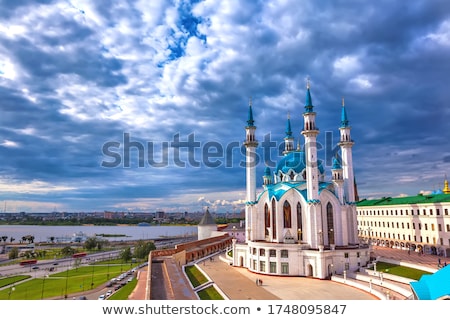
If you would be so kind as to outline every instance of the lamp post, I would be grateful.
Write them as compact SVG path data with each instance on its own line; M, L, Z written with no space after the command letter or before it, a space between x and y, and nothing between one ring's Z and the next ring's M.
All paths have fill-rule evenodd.
M95 280L93 280L94 276L94 264L95 266L94 262L92 265L92 269L91 284L91 289L93 289L94 283L93 281Z
M8 293L8 300L10 300L10 297L13 291L15 291L15 286L11 286L13 287L10 287L10 289Z
M48 274L45 274L43 277L42 287L41 294L41 300L43 300L44 292L45 278L48 277Z

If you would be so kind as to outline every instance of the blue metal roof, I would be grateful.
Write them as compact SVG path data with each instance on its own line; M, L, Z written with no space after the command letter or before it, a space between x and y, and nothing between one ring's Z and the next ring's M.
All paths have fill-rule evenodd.
M422 275L419 281L411 282L410 285L415 294L419 300L436 300L446 296L450 296L450 265L442 268L433 274L429 275Z
M341 116L341 127L347 127L349 126L349 122L346 111L344 104L342 107Z
M305 151L298 151L291 152L286 155L278 162L275 173L277 174L281 170L285 175L291 170L298 174L302 172L306 167L306 160ZM318 160L318 168L321 174L325 173L322 163L322 161Z
M267 185L267 189L260 193L257 200L258 203L260 199L267 191L268 195L268 199L272 199L273 196L278 202L282 198L284 194L292 189L297 192L308 202L309 200L307 197L307 190L306 181L300 182L282 182L272 185ZM319 195L322 190L329 188L328 187L331 183L327 182L319 182Z
M312 112L313 110L313 108L311 96L309 87L308 86L306 93L305 110L305 112Z
M254 125L254 121L253 116L252 107L250 103L249 108L248 114L248 118L247 122L248 126L252 126Z

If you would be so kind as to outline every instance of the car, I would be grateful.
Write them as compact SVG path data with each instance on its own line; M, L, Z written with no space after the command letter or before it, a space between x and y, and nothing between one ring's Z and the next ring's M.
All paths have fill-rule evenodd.
M54 262L53 265L55 265L55 266L60 264L58 262Z
M78 296L78 300L87 300L86 296L80 296L79 298Z
M103 294L99 296L98 299L99 300L105 300L105 295Z
M39 269L39 267L37 266L33 266L32 269L35 270Z

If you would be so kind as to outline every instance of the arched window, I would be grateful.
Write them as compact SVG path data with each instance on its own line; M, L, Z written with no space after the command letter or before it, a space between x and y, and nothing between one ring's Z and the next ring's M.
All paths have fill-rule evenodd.
M285 201L283 207L284 224L284 228L290 228L292 227L291 218L291 207L288 201Z
M335 230L334 229L333 211L333 207L331 203L329 201L326 207L327 221L328 232L329 244L335 244L334 237Z
M276 238L277 235L276 230L276 204L275 199L272 199L272 237L275 238Z
M264 210L265 214L265 235L268 235L268 229L270 226L270 212L267 204L266 202Z
M302 218L301 205L299 201L297 204L297 217L298 235L298 239L299 241L303 240L303 233Z

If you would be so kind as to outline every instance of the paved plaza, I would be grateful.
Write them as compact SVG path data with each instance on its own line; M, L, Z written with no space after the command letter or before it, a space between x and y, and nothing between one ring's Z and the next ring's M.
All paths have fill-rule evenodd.
M232 266L220 259L220 255L216 255L213 259L206 259L197 265L206 273L221 291L231 300L379 300L375 296L363 290L347 285L327 280L323 280L305 277L291 277L269 276L252 273L246 269ZM437 269L439 260L441 265L450 263L450 259L433 255L421 255L401 250L374 246L373 251L373 256L406 262L420 266ZM167 298L177 300L196 299L195 294L186 294L193 291L186 279L178 279L183 276L180 266L167 261L167 276L170 280L169 285L165 294ZM134 293L129 297L133 300L145 300L146 277L141 275L139 283ZM257 285L257 279L262 280L262 285ZM177 266L181 270L173 271ZM161 286L157 290L163 290Z

